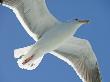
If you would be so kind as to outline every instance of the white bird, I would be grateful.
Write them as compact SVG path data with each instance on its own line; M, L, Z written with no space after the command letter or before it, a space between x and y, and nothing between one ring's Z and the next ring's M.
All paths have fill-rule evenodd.
M17 62L19 67L23 69L32 70L36 68L38 66L42 59L45 53L50 53L65 61L66 62L74 68L76 72L82 80L84 82L101 82L100 74L99 71L96 57L89 42L87 40L78 38L74 36L75 33L80 26L84 24L88 23L88 20L83 20L75 19L73 22L67 23L62 22L56 19L48 10L46 5L45 0L0 0L1 4L13 10L13 11L24 28L27 32L36 42L36 43L27 47L22 48L14 50L14 56L15 58L19 58Z

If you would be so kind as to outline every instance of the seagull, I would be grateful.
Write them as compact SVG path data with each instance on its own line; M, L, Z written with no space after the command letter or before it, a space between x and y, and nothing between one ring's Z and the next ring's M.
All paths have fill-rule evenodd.
M76 19L71 22L62 22L55 18L49 11L47 7L46 2L45 0L0 0L1 5L5 6L9 8L13 11L20 22L29 35L36 41L36 43L29 46L17 49L14 50L14 57L19 59L18 60L17 63L20 68L28 70L32 70L36 68L39 65L43 58L46 53L50 53L61 59L69 64L76 72L76 73L80 78L83 82L101 82L101 77L98 65L97 59L88 40L79 38L74 36L74 35L81 25L86 24L90 21L88 20L86 20Z

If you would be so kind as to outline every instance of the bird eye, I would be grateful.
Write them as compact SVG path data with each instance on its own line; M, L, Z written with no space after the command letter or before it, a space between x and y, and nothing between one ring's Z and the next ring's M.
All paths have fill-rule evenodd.
M75 19L75 21L78 21L78 19Z

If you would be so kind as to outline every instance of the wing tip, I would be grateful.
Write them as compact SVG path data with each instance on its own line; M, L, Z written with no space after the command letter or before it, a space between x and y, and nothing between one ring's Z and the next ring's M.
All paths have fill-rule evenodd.
M96 67L94 69L88 70L87 77L85 78L87 82L102 82L102 78L98 67L98 64L96 62ZM90 79L90 77L91 77L91 78Z

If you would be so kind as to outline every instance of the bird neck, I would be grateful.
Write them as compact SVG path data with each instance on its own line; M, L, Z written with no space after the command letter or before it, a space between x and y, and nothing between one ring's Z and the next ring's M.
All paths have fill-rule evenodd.
M75 22L71 24L71 25L73 32L73 36L79 28L81 25L82 27L82 24L77 22Z

